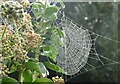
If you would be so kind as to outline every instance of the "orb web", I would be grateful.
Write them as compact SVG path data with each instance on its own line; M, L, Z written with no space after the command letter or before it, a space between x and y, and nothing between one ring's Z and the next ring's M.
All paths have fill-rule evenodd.
M64 39L63 37L64 47L59 48L59 55L57 57L57 64L65 70L67 76L71 76L68 78L65 77L66 82L67 81L76 76L80 74L86 73L87 72L101 67L106 65L119 64L120 64L118 60L111 59L105 56L98 54L98 52L96 50L96 41L98 37L102 38L118 43L120 43L119 41L111 39L112 38L105 37L96 33L81 26L80 26L69 18L62 13L61 17L59 17L55 24L57 27L63 29L64 34L65 32L65 36Z
M67 75L73 75L77 73L83 66L84 68L84 66L87 62L89 55L90 50L92 45L92 40L91 38L88 30L82 29L82 27L80 27L80 28L75 25L69 22L71 21L67 20L66 20L64 24L65 24L63 30L64 28L65 35L66 35L64 39L65 39L65 51L64 53L64 49L59 49L59 53L60 52L58 57L57 60L58 65L64 68L65 72L67 72Z

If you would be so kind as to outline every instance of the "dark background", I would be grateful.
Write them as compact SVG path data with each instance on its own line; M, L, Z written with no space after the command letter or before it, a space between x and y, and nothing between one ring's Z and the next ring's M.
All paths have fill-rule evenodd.
M87 29L94 31L94 32L103 36L111 38L115 40L119 40L119 35L120 29L118 23L119 18L118 17L120 13L118 10L119 10L119 6L117 5L120 3L106 2L95 2L91 3L85 2L65 2L65 12L66 16L67 16L74 21L80 25L81 25ZM77 82L75 83L82 82L97 82L118 84L120 81L120 65L116 64L115 65L111 65L102 67L79 75L75 77L68 81L68 83L73 82ZM120 57L119 52L120 54L120 49L118 46L119 44L110 40L104 38L98 37L96 41L96 49L98 53L106 57L120 62ZM87 17L87 20L84 19ZM93 62L94 64L94 59Z

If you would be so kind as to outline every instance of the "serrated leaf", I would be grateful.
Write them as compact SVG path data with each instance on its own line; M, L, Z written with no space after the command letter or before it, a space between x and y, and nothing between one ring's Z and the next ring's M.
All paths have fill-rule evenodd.
M50 69L57 72L64 73L65 75L65 73L64 69L63 69L57 65L54 64L50 62L44 62L45 66Z
M54 84L52 80L47 78L41 78L36 80L32 83L35 84Z

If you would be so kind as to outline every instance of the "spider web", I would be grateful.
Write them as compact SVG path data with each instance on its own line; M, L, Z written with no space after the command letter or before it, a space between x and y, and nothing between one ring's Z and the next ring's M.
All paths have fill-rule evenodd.
M65 70L66 74L66 75L70 76L69 78L65 77L66 82L67 81L76 76L80 74L82 74L92 70L94 70L103 66L115 64L120 64L119 62L113 59L111 59L105 56L98 54L98 52L96 50L96 41L98 37L104 38L117 43L120 43L119 41L111 39L112 38L105 37L94 32L83 27L78 25L78 24L74 22L69 18L63 14L62 15L58 15L59 17L55 24L58 27L62 29L63 29L64 33L65 33L65 37L63 38L64 46L65 47L59 48L59 55L57 57L57 64Z
M102 55L98 54L97 50L96 49L96 39L97 41L98 37L101 37L117 43L120 43L120 42L107 37L105 37L94 32L85 28L84 27L79 25L66 16L65 16L64 12L64 8L60 10L58 14L58 18L54 23L53 25L57 26L58 28L62 29L65 34L65 37L63 39L64 47L60 47L59 50L59 55L57 57L57 64L65 70L66 74L62 74L65 80L66 81L67 81L75 77L80 74L83 74L90 71L94 70L103 66L115 64L120 64L118 61L114 60ZM31 10L29 10L29 12L34 12Z

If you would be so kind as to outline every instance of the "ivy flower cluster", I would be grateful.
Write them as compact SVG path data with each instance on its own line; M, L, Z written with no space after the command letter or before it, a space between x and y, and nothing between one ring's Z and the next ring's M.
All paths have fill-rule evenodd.
M54 84L65 84L64 79L61 77L55 76L57 77L52 77L52 79L54 82Z
M32 19L30 15L26 12L23 10L26 9L30 4L28 0L24 0L20 3L16 1L7 1L2 4L1 7L0 12L1 10L1 15L2 19L6 19L10 21L9 22L11 21L11 24L7 23L1 24L0 27L0 35L2 39L2 60L6 60L6 59L10 60L12 59L14 61L18 61L20 63L27 61L30 58L27 55L29 47L30 48L36 48L40 46L41 44L42 46L42 39L41 35L34 32L33 26L31 20ZM8 69L6 65L5 68L2 68L2 73L3 75L1 76L5 76L6 72L8 72ZM0 65L3 66L3 65L4 64Z
M17 20L18 18L22 18L23 17L23 13L24 9L23 11L23 6L19 3L16 1L8 1L4 2L1 6L1 9L2 13L1 14L2 18L14 19Z

